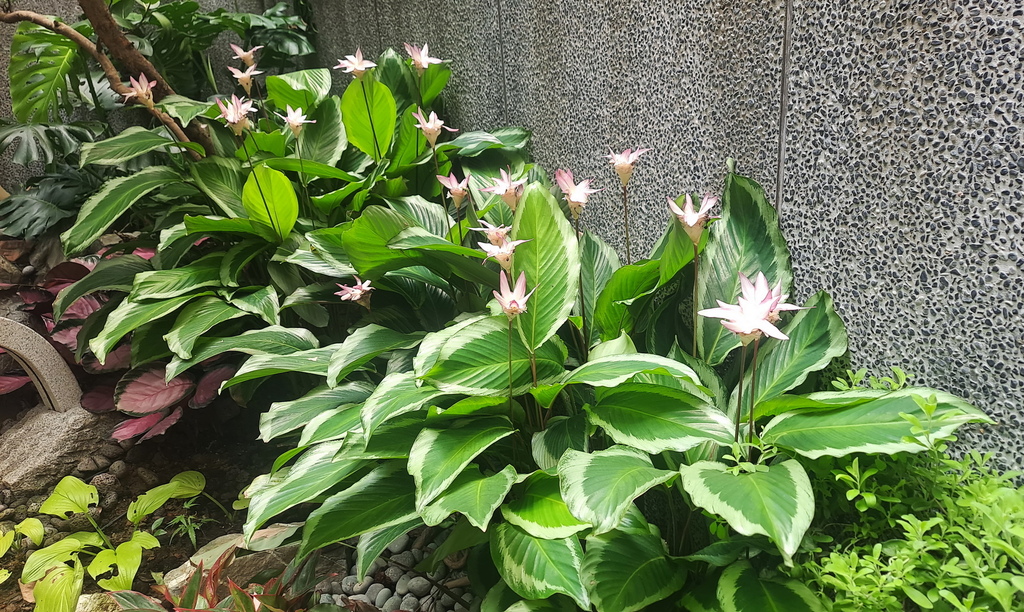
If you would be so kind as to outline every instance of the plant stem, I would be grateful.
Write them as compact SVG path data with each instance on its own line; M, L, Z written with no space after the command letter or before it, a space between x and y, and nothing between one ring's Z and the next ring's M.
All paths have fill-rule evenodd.
M436 176L440 176L439 163L437 157L436 147L432 146L431 148L433 160L435 167ZM441 191L441 195L445 216L447 218L448 204L448 199L446 196L444 187L442 186ZM456 207L453 223L460 226L460 245L461 247L461 226L458 220L458 211ZM448 228L449 235L454 226Z
M508 367L509 389L509 400L510 420L514 420L513 407L513 378L512 355L512 334L513 322L510 317L508 327Z
M738 397L735 420L735 425L734 440L738 443L740 440L740 427L743 405L743 382L745 371L745 363L746 359L747 345L743 343L741 351L741 355L740 372L738 390Z
M304 171L304 164L301 146L301 139L299 135L296 135L296 151L298 156L300 169L299 176L305 199L311 224L314 223L313 205L309 195L307 181Z
M92 516L89 512L85 512L84 515L96 531L103 541L108 548L113 549L115 548L109 539L105 534Z
M631 250L630 239L629 222L628 199L628 187L623 184L622 194L624 221L625 237L626 259L626 264L631 265Z
M694 254L693 258L694 268L693 293L693 327L692 331L693 335L692 350L691 354L694 358L698 358L697 348L697 337L698 315L699 305L698 301L699 281L699 254L698 245L694 243L693 248Z
M536 388L538 384L537 370L536 361L536 354L532 349L530 352L530 361L533 387Z
M207 492L203 491L202 494L204 496L214 503L224 514L226 518L231 519L234 515L234 513L227 510L218 500L213 497Z
M587 362L589 358L589 336L586 315L586 309L582 270L578 279L581 322L581 328L583 340L581 348L583 362ZM576 237L578 244L581 242L579 227L579 216L574 221Z
M264 193L257 177L254 172L254 166L250 155L248 152L244 135L241 139L241 145L248 161L252 172L253 179L257 187L260 194L272 228L276 235L280 237L280 232L277 227L267 201Z
M752 374L751 379L751 392L750 407L748 419L748 443L752 445L753 441L754 429L756 396L757 378L756 380L757 369L758 349L759 343L756 339L754 342L751 370ZM752 461L753 451L753 447L748 447L748 461Z
M376 160L378 163L383 159L382 156L377 138L376 130L374 124L370 105L363 78L360 78L359 80L363 96L368 118L373 136L374 144L376 155Z

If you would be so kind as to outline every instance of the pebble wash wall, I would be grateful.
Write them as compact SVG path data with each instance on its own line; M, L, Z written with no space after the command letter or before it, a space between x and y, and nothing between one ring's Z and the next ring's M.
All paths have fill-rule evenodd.
M325 62L361 47L370 54L404 42L429 43L434 55L454 60L447 122L467 130L521 124L534 132L534 156L548 171L564 166L610 190L596 196L584 220L622 252L623 244L615 178L600 157L609 148L652 147L635 174L634 245L647 250L667 220L664 196L720 186L724 158L731 156L774 197L781 186L780 215L793 255L800 301L820 287L832 293L851 333L852 364L883 374L894 364L915 375L915 381L962 395L994 416L999 424L965 433L967 443L995 453L1002 467L1024 468L1024 337L1022 309L1024 253L1021 248L1024 154L1019 130L1024 129L1024 10L1016 0L877 0L661 1L626 3L597 0L378 0L374 3L313 0Z

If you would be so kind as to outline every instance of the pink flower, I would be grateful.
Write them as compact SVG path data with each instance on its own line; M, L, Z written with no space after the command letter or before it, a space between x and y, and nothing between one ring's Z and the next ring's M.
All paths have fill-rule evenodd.
M591 180L585 180L577 184L574 181L573 173L571 171L559 169L555 174L556 182L565 195L568 204L574 220L578 219L588 201L590 195L601 190L599 189L590 189Z
M346 73L352 73L356 78L360 78L367 70L377 66L374 62L364 59L360 48L357 48L355 55L347 55L344 60L338 60L338 64L333 69L342 69Z
M157 85L157 81L149 81L144 73L140 73L138 81L134 77L130 77L130 92L123 94L125 103L133 97L141 104L151 109L154 107L153 92L152 88Z
M604 157L609 159L621 181L623 186L627 185L633 173L634 166L640 155L650 151L650 149L638 149L634 151L627 149L620 153L610 152L610 155Z
M420 122L414 126L421 129L432 149L433 148L440 133L442 128L450 132L456 132L459 130L444 126L444 122L438 118L435 112L431 111L428 118L424 118L422 109L421 108L411 114Z
M428 56L428 45L424 44L421 51L419 47L405 43L405 49L412 59L414 67L420 75L428 68L430 64L441 64L442 60Z
M487 254L486 260L492 258L504 269L508 271L511 267L511 259L517 246L530 240L504 240L499 244L477 243Z
M314 120L307 120L301 108L293 109L290 105L286 105L286 115L277 115L282 118L290 129L295 137L298 138L304 124L317 122Z
M536 289L536 287L528 293L526 293L526 279L525 272L521 272L519 276L514 290L509 289L508 279L504 270L500 271L500 294L497 290L492 292L494 296L501 306L503 311L510 320L519 314L526 312L527 309L526 302Z
M469 228L473 231L484 232L488 240L493 245L498 246L507 241L507 234L511 231L511 227L502 225L498 226L494 226L486 221L482 220L480 222L486 227L478 228Z
M788 336L781 332L773 323L780 321L779 312L785 310L800 310L804 308L782 302L787 296L781 293L781 281L774 289L770 289L766 277L760 271L753 283L740 272L741 293L737 305L727 304L718 300L719 307L698 311L701 316L724 319L722 325L739 336L741 341L745 345L760 338L762 334L782 340L789 340Z
M256 51L263 48L263 46L257 46L247 51L245 51L240 47L234 44L230 44L231 49L235 54L232 59L238 59L251 68L255 63L255 59L254 55Z
M240 136L249 126L247 114L254 111L254 103L250 100L240 99L236 96L232 95L230 103L225 104L219 97L216 102L221 111L220 118L224 118L236 136Z
M463 201L468 194L468 186L471 174L467 173L465 178L460 182L453 173L448 176L437 175L437 179L444 187L448 188L451 197L457 209L459 209Z
M357 276L355 276L356 284L350 287L350 286L339 284L341 291L334 293L339 296L342 301L351 301L361 305L369 310L370 293L376 289L370 286L371 281L363 281Z
M508 173L503 169L500 172L500 178L492 178L494 185L490 187L484 188L480 191L488 192L500 195L502 199L514 212L518 204L519 199L523 192L526 179L522 179L517 181L513 181Z
M255 70L256 66L255 64L249 64L246 70L242 71L233 67L227 67L233 76L243 88L247 95L251 95L252 77L264 73L261 71Z
M670 212L676 216L682 225L688 236L695 245L699 243L707 221L711 218L708 213L719 202L719 198L711 194L704 194L699 211L695 211L691 195L686 193L684 206L681 210L672 199L668 197L668 205Z

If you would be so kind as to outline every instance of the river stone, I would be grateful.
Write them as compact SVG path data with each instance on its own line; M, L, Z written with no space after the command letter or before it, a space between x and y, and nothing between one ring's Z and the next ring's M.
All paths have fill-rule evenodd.
M387 550L394 554L398 554L404 550L409 542L410 538L406 533L400 536L387 547Z
M411 551L406 551L392 556L390 560L403 569L408 569L414 567L417 563Z
M403 610L407 610L410 612L418 612L420 605L419 598L411 594L407 594L401 601L400 608Z
M382 612L394 612L400 609L408 609L403 607L403 599L397 595L393 595L377 607L381 608ZM418 600L416 602L418 605Z
M403 596L409 593L409 589L408 584L412 577L413 576L405 572L396 582L395 589L396 593Z
M94 594L89 594L81 595L78 600L75 612L119 612L121 608L108 593L98 593Z
M365 593L370 601L373 602L376 600L378 594L384 589L383 584L375 583L370 585L367 589Z
M386 588L382 588L374 599L374 604L378 607L382 607L386 601L393 597L393 593L391 589Z
M411 579L407 585L410 593L421 598L429 594L431 589L431 583L424 577L417 576Z
M349 595L354 594L355 585L359 582L355 574L350 574L342 579L341 584L342 593Z
M373 602L369 600L369 598L364 594L356 594L348 598L352 601L360 601L368 604L372 604Z
M384 572L386 578L393 583L397 583L397 582L406 571L396 566L389 566Z

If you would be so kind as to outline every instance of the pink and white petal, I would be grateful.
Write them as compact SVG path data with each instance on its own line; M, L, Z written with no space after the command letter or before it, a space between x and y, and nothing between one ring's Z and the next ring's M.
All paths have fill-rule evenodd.
M760 320L755 323L754 326L762 331L766 335L781 340L787 340L790 338L767 320Z
M133 370L123 376L116 389L115 398L118 411L135 416L142 416L171 407L192 393L195 387L192 377L187 374L183 374L165 383L165 367L161 366Z
M140 440L140 442L147 440L155 436L163 434L182 417L182 410L180 406L175 408L172 413L151 428Z
M227 364L218 367L206 373L199 381L196 387L194 395L189 401L189 407L194 409L205 407L214 401L218 396L220 392L220 388L223 383L235 375L238 369L237 365Z

